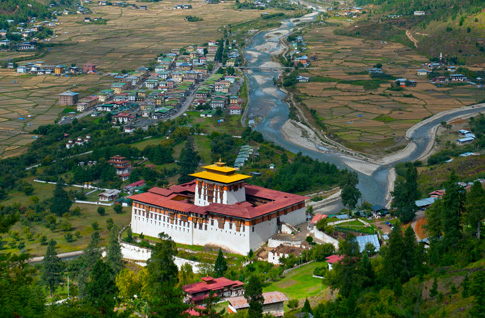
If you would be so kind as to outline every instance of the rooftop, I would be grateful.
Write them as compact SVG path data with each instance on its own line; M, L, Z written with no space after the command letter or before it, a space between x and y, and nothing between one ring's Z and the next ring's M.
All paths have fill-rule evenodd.
M196 294L212 290L214 291L222 289L226 287L233 286L241 286L245 284L239 281L233 281L228 279L224 277L218 278L213 278L208 276L202 278L202 282L195 283L183 286L183 291L189 294Z
M189 175L198 178L227 184L236 182L244 180L251 177L246 175L235 173L236 169L227 166L222 162L220 161L212 165L206 166L203 169L207 170Z
M276 291L272 291L274 292L267 292L262 294L264 299L264 305L283 302L288 300L288 299L283 293ZM230 298L228 300L232 307L233 307L237 310L247 308L249 308L249 305L245 297L241 296L240 297L236 297Z
M134 201L156 206L160 206L187 214L191 213L203 215L210 213L243 219L253 219L273 212L279 210L287 208L304 202L308 197L282 192L248 184L245 185L246 197L246 201L229 205L216 203L212 203L207 206L197 206L193 204L193 199L195 195L195 180L191 182L167 188L162 188L154 187L147 192L128 197Z

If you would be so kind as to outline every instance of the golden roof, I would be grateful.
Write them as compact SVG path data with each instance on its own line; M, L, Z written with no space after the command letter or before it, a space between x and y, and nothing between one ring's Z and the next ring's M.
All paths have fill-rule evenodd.
M225 166L225 163L220 161L212 165L205 166L203 167L206 171L196 173L189 175L198 178L227 184L237 182L251 177L246 175L235 173L236 169L234 168Z

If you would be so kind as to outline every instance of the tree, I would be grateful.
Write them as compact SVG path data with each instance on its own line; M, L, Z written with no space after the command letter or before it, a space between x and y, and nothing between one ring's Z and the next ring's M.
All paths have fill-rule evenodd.
M485 202L485 191L479 181L476 181L472 186L469 193L467 195L467 207L465 216L465 220L468 225L468 230L473 234L480 240L481 232L482 231L481 226L483 219L485 219L485 208L484 210Z
M54 190L52 203L50 207L51 211L55 214L59 216L62 216L63 214L68 212L72 205L72 203L67 192L63 189L62 184L63 183L59 181L59 183L58 181Z
M79 297L82 298L86 296L86 283L90 275L92 269L96 263L101 257L102 254L99 245L100 240L98 231L91 236L91 240L84 252L79 258L72 262L70 271L73 273L78 282L79 293Z
M254 318L259 318L263 317L263 309L264 299L262 293L262 287L261 282L256 275L252 275L249 279L248 283L245 286L245 292L244 296L247 300L249 305L249 317Z
M465 191L458 183L458 179L454 171L452 171L445 186L446 187L446 191L443 197L442 227L444 237L443 242L446 249L450 248L458 242L462 236L461 229L461 219L465 209Z
M217 312L216 304L220 301L220 297L217 296L213 290L210 290L209 293L208 297L204 300L205 304L205 308L204 309L200 308L195 308L196 312L198 312L200 316L211 318L220 318L224 317L224 312L225 310L220 311L222 312Z
M218 277L223 277L228 268L227 263L225 259L221 249L219 249L219 252L217 258L215 262L214 269L217 278Z
M115 212L115 213L120 214L122 213L123 207L121 204L114 204L113 208Z
M35 279L36 273L35 269L28 265L27 260L31 257L27 254L13 255L4 253L0 255L0 317L30 317L37 318L44 317L45 305L45 294L41 287L37 284ZM6 230L0 228L0 232Z
M183 293L181 288L177 287L178 281L178 268L174 262L174 258L177 254L177 250L174 242L169 236L162 232L159 236L161 241L154 246L151 256L147 263L148 279L148 289L150 310L157 313L158 317L176 317L181 316L183 312L187 309L187 305L183 303Z
M485 317L485 289L483 288L485 285L485 271L481 270L474 274L471 282L471 286L470 291L472 296L474 296L473 305L472 309L470 311L471 317Z
M92 306L96 307L103 316L113 312L115 304L115 297L117 293L117 289L115 283L115 276L113 270L110 265L105 263L99 258L91 271L90 280L86 285L86 301L92 304Z
M198 165L200 160L200 156L198 154L195 150L195 146L194 141L192 137L188 137L185 146L182 150L179 158L180 172L180 176L178 180L179 183L185 183L193 180L193 178L188 175L194 173Z
M136 295L138 295L141 288L141 285L135 273L126 268L121 270L119 274L116 277L115 283L119 291L118 295L126 300L131 299Z
M308 298L306 298L303 306L301 312L304 313L310 313L310 314L312 313L312 309L308 300Z
M110 265L115 275L119 273L123 267L122 255L121 248L120 244L118 240L118 227L114 224L110 232L109 243L106 258L106 262Z
M197 279L193 271L193 269L192 265L188 263L184 263L181 267L178 274L179 284L180 287L182 287L189 284L195 283Z
M131 243L133 242L133 239L131 227L130 225L127 230L127 235L126 242Z
M104 216L106 212L105 208L100 206L100 207L97 208L97 212L100 216Z
M394 190L392 194L394 198L393 202L393 206L397 209L396 214L399 218L402 223L405 224L409 222L414 218L417 208L414 202L420 198L420 194L418 189L417 178L417 169L410 163L405 164L407 168L405 171L404 176L398 176L395 186Z
M342 204L348 208L348 215L350 218L351 210L355 209L356 206L361 195L360 191L356 187L358 183L358 175L354 172L350 172L352 173L347 173L340 183Z
M382 273L383 277L382 281L387 282L389 286L393 286L393 285L399 278L403 282L410 278L406 274L403 259L404 261L404 242L402 233L400 225L395 225L389 237L389 243L388 248L383 251L383 268Z
M41 278L44 283L49 290L51 298L52 294L56 289L63 281L62 272L64 267L61 259L57 255L55 250L56 242L53 240L51 240L48 245L45 257L43 263L44 265Z

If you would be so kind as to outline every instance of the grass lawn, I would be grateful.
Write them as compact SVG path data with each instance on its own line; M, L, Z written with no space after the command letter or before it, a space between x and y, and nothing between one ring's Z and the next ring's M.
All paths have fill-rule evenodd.
M303 266L287 274L284 278L263 288L263 292L279 291L285 294L290 299L301 299L316 295L323 290L324 286L321 279L315 278L313 276L314 269L326 264L322 262L315 262Z
M94 205L80 204L73 204L71 210L79 206L81 210L81 216L72 216L68 218L57 217L57 224L67 220L72 226L71 231L64 232L58 228L52 231L42 224L32 222L29 226L30 230L33 235L32 240L28 240L22 231L23 225L19 222L12 226L11 231L19 231L21 234L21 238L25 243L27 252L34 256L43 256L48 246L39 244L41 243L35 238L39 235L45 235L48 240L54 239L57 243L57 252L62 253L76 251L86 248L90 240L91 235L95 232L91 224L96 221L99 225L99 232L101 239L101 245L104 245L109 234L106 224L106 220L112 218L114 222L120 229L130 223L131 215L131 208L124 207L122 214L116 214L112 207L105 207L107 213L101 217L97 212L98 206ZM8 252L17 253L20 251L16 248L11 249L8 243L13 240L8 234L4 234L1 239L6 243L1 253ZM65 240L64 235L68 233L74 234L78 230L82 236L69 243Z

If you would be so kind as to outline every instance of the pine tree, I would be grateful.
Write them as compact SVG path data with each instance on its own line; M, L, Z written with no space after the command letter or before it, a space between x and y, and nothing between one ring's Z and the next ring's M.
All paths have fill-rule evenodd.
M430 297L435 297L438 293L438 284L436 276L435 275L433 282L432 288L430 290Z
M263 309L264 299L262 293L262 286L260 281L258 277L254 275L252 275L249 280L245 287L245 292L244 296L247 300L249 305L249 317L254 318L263 318Z
M462 237L461 228L461 219L465 206L465 191L458 183L458 179L453 170L446 184L446 191L443 197L442 227L444 235L443 243L445 248L449 249L459 241Z
M53 240L51 240L48 245L45 257L43 262L44 266L42 272L42 280L49 290L51 298L52 294L56 289L63 281L62 270L63 272L64 266L62 260L58 257L55 250L56 246L56 242Z
M219 249L219 252L217 258L215 262L214 269L217 278L218 277L223 277L228 268L227 264L221 249Z
M110 265L113 270L114 274L116 275L120 272L123 267L122 255L121 248L120 244L118 240L118 228L115 224L112 228L110 233L108 249L106 257L106 262Z
M185 146L182 150L179 158L180 172L180 176L178 180L179 183L185 183L193 180L193 178L188 175L194 173L197 167L200 160L200 156L198 154L195 150L195 146L194 141L192 137L188 137Z
M420 198L420 194L418 189L417 178L417 169L410 163L406 163L407 168L403 177L399 175L395 185L395 189L392 193L394 198L393 202L393 206L397 208L396 213L400 220L403 224L410 222L414 218L417 208L414 202Z
M63 189L61 180L56 185L53 195L53 199L52 203L50 207L51 212L59 216L62 216L63 214L68 212L72 205L72 203L67 192Z
M312 309L308 300L308 298L306 298L303 306L301 312L303 313L307 313L312 314Z
M162 232L159 236L161 241L154 246L151 256L147 263L148 279L148 287L150 310L157 313L158 317L179 317L189 307L183 301L183 293L181 288L177 287L178 281L178 269L174 261L177 251L175 244L169 236Z
M358 181L358 177L355 172L349 173L340 181L342 204L348 208L348 215L350 218L351 210L355 209L357 205L358 201L361 196L360 192L357 188Z
M100 240L98 231L91 236L91 240L84 252L82 256L78 258L77 262L77 268L74 272L77 278L78 282L79 293L79 297L82 298L86 296L86 282L87 282L92 269L96 263L101 257L102 253L100 249L99 244Z
M472 186L469 193L467 195L467 211L465 216L465 220L468 225L468 230L480 240L481 232L482 231L481 226L483 219L485 219L485 191L479 181L476 181Z
M100 259L98 259L93 268L90 274L90 280L86 285L86 301L92 304L93 307L98 308L101 314L105 316L113 312L115 304L115 297L117 293L117 289L115 283L115 276L113 270L110 265L105 263Z
M383 261L383 268L382 273L383 277L382 281L387 282L389 286L393 286L395 282L400 279L403 283L409 275L406 275L403 261L404 257L404 245L402 233L400 225L395 225L390 235L388 248L384 250Z
M471 317L485 317L485 288L484 290L485 282L485 270L480 270L473 275L473 279L471 281L471 285L470 292L472 296L474 296L473 306L470 311Z

